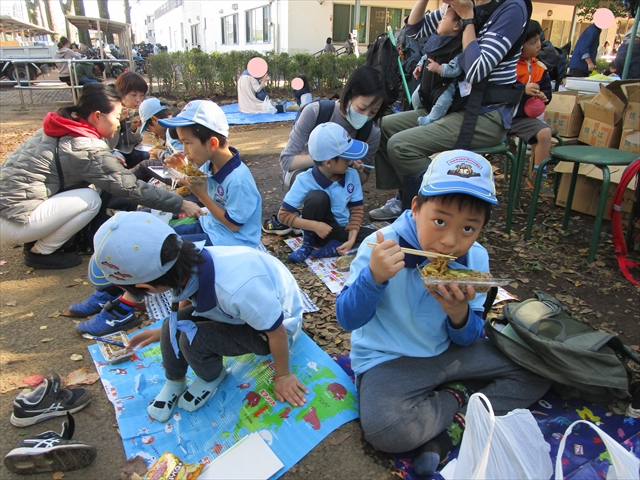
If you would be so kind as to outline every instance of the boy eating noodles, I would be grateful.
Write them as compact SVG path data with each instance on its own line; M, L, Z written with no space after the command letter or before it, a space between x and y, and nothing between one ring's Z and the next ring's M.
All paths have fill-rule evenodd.
M247 166L241 161L238 150L228 144L229 127L224 112L213 102L205 100L196 100L189 103L176 117L162 119L157 122L162 126L176 129L187 159L207 174L207 181L199 184L191 182L187 178L182 181L210 212L200 217L196 224L175 226L175 230L186 240L193 241L206 240L206 246L243 245L255 248L260 243L262 210L261 197L251 173Z
M173 229L152 215L141 212L120 212L99 228L94 240L94 255L91 260L90 275L95 284L105 280L117 283L136 297L171 290L173 303L171 315L160 328L141 332L130 339L130 348L145 346L155 341L161 341L161 349L167 382L148 408L149 416L161 422L168 421L175 406L191 412L201 408L211 397L226 374L222 356L237 356L249 353L260 355L272 354L275 368L273 390L279 402L287 401L294 406L303 405L308 390L289 369L289 348L301 333L303 305L296 282L287 268L274 257L249 247L209 247L200 251L190 242L182 240ZM197 377L187 388L185 376L190 365ZM190 306L178 310L178 302L190 299Z
M463 150L442 152L433 160L425 174L418 195L413 199L411 210L405 211L393 224L378 231L365 240L378 242L374 248L363 245L351 265L350 277L336 301L337 320L343 328L352 332L351 365L357 376L360 416L365 439L377 449L393 454L417 449L413 465L417 475L432 475L453 446L460 443L469 391L478 387L491 401L497 416L516 408L524 408L540 398L550 386L550 382L516 365L485 339L480 337L483 329L483 310L486 294L477 294L472 286L462 291L457 284L440 285L435 293L426 290L416 267L423 267L430 261L422 257L402 253L401 246L455 256L449 267L489 272L489 261L486 249L476 242L497 201L491 166L482 156Z
M285 225L303 230L303 244L288 257L294 262L302 262L310 256L319 258L343 255L357 245L374 230L360 227L364 213L362 189L359 174L364 168L359 160L365 157L368 151L368 144L351 138L344 128L337 124L329 122L316 126L310 135L308 145L309 153L315 164L313 168L298 175L289 191L285 196L278 214L278 221ZM324 247L313 251L317 243ZM298 209L303 203L302 214L300 217Z

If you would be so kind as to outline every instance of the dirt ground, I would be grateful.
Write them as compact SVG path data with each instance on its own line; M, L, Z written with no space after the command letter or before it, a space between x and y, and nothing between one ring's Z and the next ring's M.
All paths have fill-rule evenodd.
M580 214L573 215L568 232L560 228L562 210L545 199L540 205L533 238L526 243L523 238L530 193L524 190L520 209L516 213L512 235L504 234L504 203L497 207L480 240L489 249L494 275L515 279L506 289L522 299L530 298L537 289L552 293L572 308L579 318L599 328L614 332L637 349L640 342L640 290L627 282L619 272L611 243L610 224L605 222L596 261L589 265L586 260L593 219ZM65 308L89 295L93 289L85 282L87 259L77 268L55 271L31 270L23 265L22 246L0 245L0 418L0 455L4 456L20 439L49 429L59 431L62 419L54 419L21 430L9 424L12 399L20 392L25 376L54 370L64 378L71 371L83 366L90 372L95 372L87 347L89 341L81 338L74 332L74 320L59 315ZM283 477L287 479L332 479L353 478L390 480L395 477L391 456L375 452L363 440L358 422L354 421L341 427L322 442ZM291 127L290 123L231 127L230 143L239 148L244 161L251 169L263 198L263 218L276 212L284 193L281 181L278 155L286 142ZM98 447L98 458L88 469L64 474L67 479L117 479L126 459L112 408L99 381L87 387L93 393L93 400L89 406L76 414L76 439L87 441ZM304 326L308 334L329 354L349 353L349 336L335 323L334 296L307 268L294 265L285 258L290 251L278 236L265 237L262 242L290 267L302 287L321 309L316 313L305 315ZM60 104L44 103L25 113L5 101L6 92L0 90L0 161L23 139L37 129L45 111L59 108ZM364 187L366 211L383 204L391 193L376 190L373 177ZM19 479L0 465L0 479ZM505 202L506 184L499 181L499 201ZM32 476L36 479L51 479L51 473ZM84 357L77 362L70 359L74 353ZM502 158L497 158L493 164L502 169Z

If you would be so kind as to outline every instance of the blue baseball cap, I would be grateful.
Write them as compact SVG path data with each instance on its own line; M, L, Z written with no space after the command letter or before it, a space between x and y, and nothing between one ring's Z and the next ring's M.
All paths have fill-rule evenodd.
M160 277L170 270L175 263L178 257L162 265L161 254L162 246L167 237L177 234L174 230L162 221L151 214L143 212L119 212L101 226L94 236L94 253L89 265L89 279L97 287L113 284L124 285L134 285L140 283L147 283Z
M452 150L441 153L432 161L424 175L419 193L425 196L434 196L455 193L462 193L471 195L492 204L498 204L492 168L490 163L482 156L473 152L465 150Z
M363 158L367 155L369 147L367 143L352 139L343 127L335 123L330 122L317 125L309 136L308 146L309 154L314 161L326 161L338 157L350 160L358 160Z
M146 130L148 120L159 112L163 110L168 109L168 106L161 103L160 100L154 97L150 97L143 101L138 110L138 111L142 125L141 133Z
M229 131L229 126L225 115L221 108L212 101L204 100L195 100L186 104L182 111L176 117L159 120L160 125L169 128L183 127L198 124L203 126L225 137L228 137Z

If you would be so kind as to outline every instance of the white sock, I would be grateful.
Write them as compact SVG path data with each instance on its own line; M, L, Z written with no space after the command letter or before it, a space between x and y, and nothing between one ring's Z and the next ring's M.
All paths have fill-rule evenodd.
M190 412L194 412L203 406L215 392L215 391L226 375L226 370L223 368L222 372L218 378L211 382L207 382L197 376L196 378L180 398L178 402L178 407Z
M150 404L147 408L148 413L151 417L160 422L166 422L171 416L172 411L180 395L185 391L186 385L186 381L176 381L166 380L165 384L160 392Z

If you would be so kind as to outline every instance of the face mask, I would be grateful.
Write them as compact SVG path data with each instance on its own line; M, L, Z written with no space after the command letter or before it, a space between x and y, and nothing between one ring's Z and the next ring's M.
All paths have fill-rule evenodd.
M347 121L357 130L361 129L364 125L370 118L368 116L355 111L350 104L346 117Z

